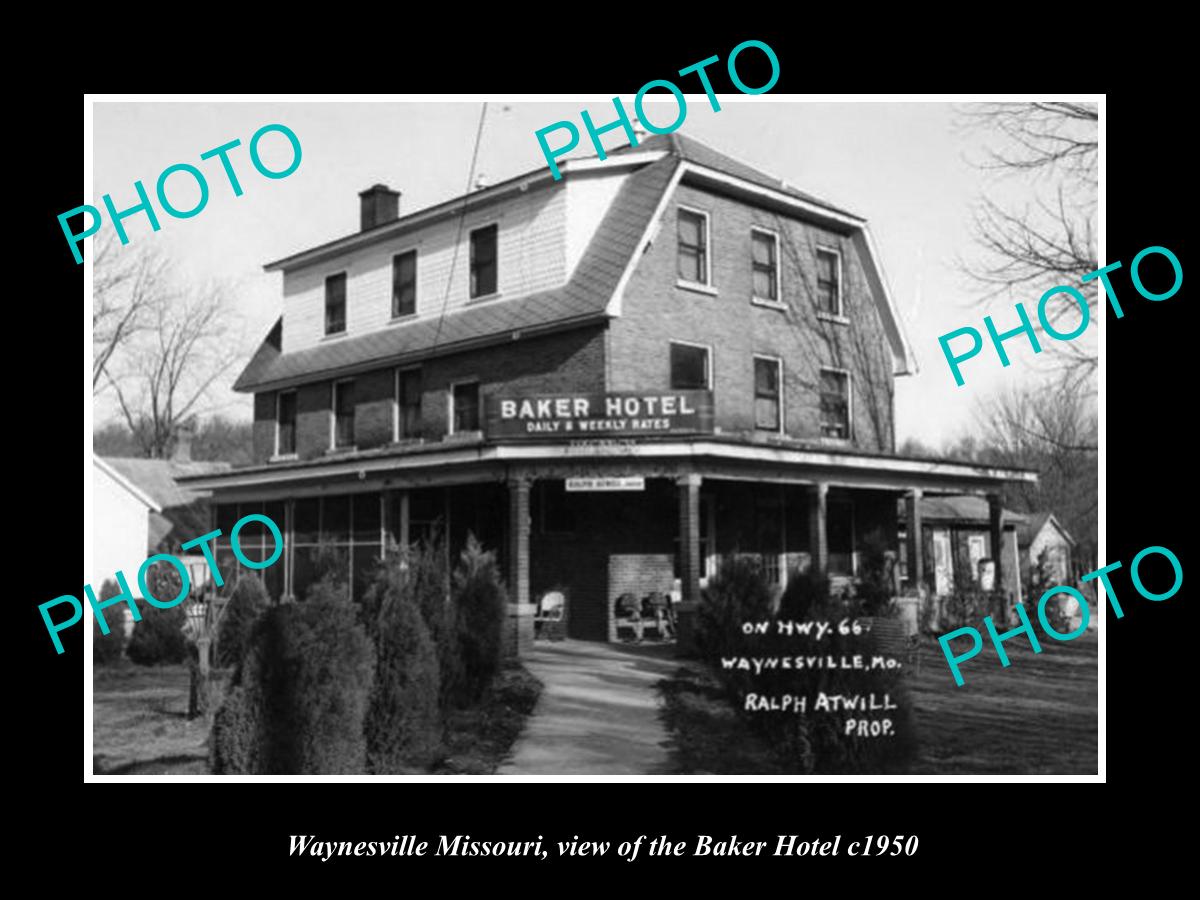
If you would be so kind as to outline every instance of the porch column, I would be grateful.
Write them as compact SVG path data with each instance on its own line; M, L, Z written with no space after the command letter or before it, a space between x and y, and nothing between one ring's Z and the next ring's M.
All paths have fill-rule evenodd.
M529 564L530 511L530 495L531 479L527 476L519 476L508 480L509 502L509 520L507 556L509 603L523 605L530 603Z
M402 550L407 550L411 542L410 531L410 491L406 489L399 492L397 534L397 540Z
M907 554L909 578L911 587L919 591L924 584L924 567L922 534L923 524L921 506L924 492L919 488L914 488L909 491L906 499L907 539Z
M532 648L534 637L534 616L537 609L530 599L530 493L532 478L523 474L508 478L509 510L507 544L507 570L508 592L507 620L503 645L505 654L512 656L524 655Z
M698 602L700 598L700 587L699 582L701 569L700 548L700 497L701 475L689 474L678 477L677 483L679 490L679 535L680 541L682 601L687 603Z
M988 494L987 498L989 515L991 554L994 564L994 590L1003 591L1002 565L1003 551L1002 506L1002 497L998 494Z
M828 574L827 511L827 501L828 485L822 481L812 485L809 512L809 522L811 565L813 573L820 575Z

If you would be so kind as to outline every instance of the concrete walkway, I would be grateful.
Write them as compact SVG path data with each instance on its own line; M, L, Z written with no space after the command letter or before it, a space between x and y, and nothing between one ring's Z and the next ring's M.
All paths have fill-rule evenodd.
M538 641L522 662L544 685L542 693L507 762L498 769L498 775L606 775L659 774L668 772L667 734L658 716L661 704L655 684L679 668L672 645L628 645L566 640L559 642Z

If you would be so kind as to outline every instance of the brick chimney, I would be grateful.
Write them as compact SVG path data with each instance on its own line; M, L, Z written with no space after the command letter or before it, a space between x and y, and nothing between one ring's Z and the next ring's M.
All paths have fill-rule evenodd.
M174 446L171 459L176 462L192 462L192 444L196 431L196 424L194 418L191 418L177 427Z
M361 204L361 230L365 231L399 218L399 210L400 192L392 190L384 184L377 184L359 193Z

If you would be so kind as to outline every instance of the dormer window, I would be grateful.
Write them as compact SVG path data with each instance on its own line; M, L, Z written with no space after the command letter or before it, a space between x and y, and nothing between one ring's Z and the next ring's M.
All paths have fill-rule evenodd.
M325 335L344 333L346 329L346 272L327 277L325 281Z
M473 299L497 293L497 246L498 226L494 224L470 232L470 298Z
M416 310L416 290L417 250L413 250L393 256L392 287L392 317L396 318L413 315Z

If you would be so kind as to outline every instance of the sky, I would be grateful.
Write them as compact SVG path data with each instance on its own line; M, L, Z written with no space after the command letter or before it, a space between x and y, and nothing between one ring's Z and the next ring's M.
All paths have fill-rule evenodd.
M231 331L243 359L215 386L205 411L247 421L252 415L252 397L231 392L230 385L281 312L281 273L263 273L263 264L359 230L359 191L380 181L402 192L402 215L464 193L482 104L454 99L419 102L317 102L95 103L93 122L93 206L108 192L119 211L137 203L133 182L140 179L152 195L159 173L174 163L193 163L205 173L211 190L208 205L192 219L174 219L159 211L161 230L153 233L143 214L126 219L130 246L153 244L170 258L181 280L225 283L235 298L237 319ZM1001 178L978 169L987 135L962 128L954 106L928 103L793 102L770 94L750 97L720 95L721 111L713 111L703 94L689 98L687 116L678 130L868 220L894 299L918 362L919 374L896 379L897 444L912 436L935 448L970 431L974 403L993 392L1043 377L1057 350L1052 341L1036 359L1025 342L1007 342L1013 365L1005 368L987 351L965 365L966 385L956 386L938 343L938 336L969 324L983 331L982 316L992 314L1000 328L1017 325L1013 304L1021 299L1033 315L1037 296L978 302L982 290L960 272L957 261L978 256L970 234L972 208L982 194L1016 209L1032 201L1034 188L1025 179ZM534 132L561 119L580 123L580 109L588 109L597 125L614 119L611 98L588 98L543 103L490 98L476 167L493 183L546 165ZM299 138L304 156L297 171L273 181L256 173L247 154L250 138L262 125L286 124ZM217 160L201 161L199 154L235 139L243 143L229 154L245 193L235 198ZM265 165L281 170L291 158L285 138L273 133L260 144ZM186 210L198 196L185 175L170 180L171 202ZM117 416L113 398L101 394L94 407L97 426ZM646 104L649 121L667 123L678 113L674 105ZM606 136L609 150L625 142L619 130ZM594 153L585 131L577 155Z

